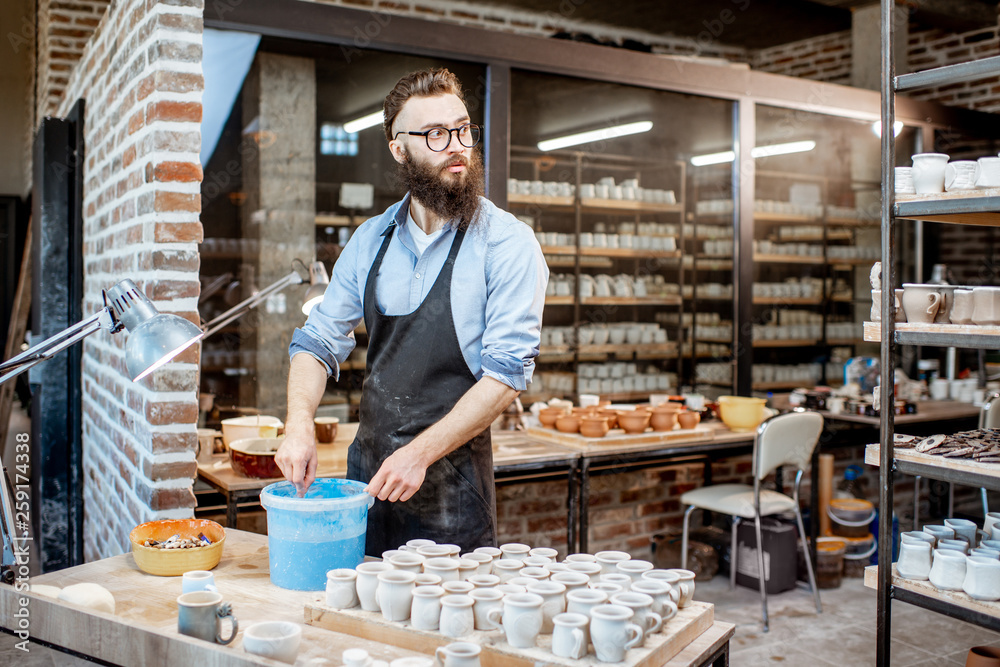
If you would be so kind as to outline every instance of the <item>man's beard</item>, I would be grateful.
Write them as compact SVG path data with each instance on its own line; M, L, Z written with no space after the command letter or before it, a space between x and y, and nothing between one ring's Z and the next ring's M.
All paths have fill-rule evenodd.
M484 171L481 157L474 151L469 159L457 154L440 166L418 162L407 153L403 162L398 165L400 178L414 199L436 215L445 220L457 220L459 229L466 229L474 223L479 205L479 197L484 193ZM463 172L456 174L447 171L448 167L461 163L466 168Z

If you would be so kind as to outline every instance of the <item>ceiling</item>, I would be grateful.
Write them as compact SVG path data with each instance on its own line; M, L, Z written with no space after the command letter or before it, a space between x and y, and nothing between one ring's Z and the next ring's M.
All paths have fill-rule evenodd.
M872 0L635 0L613 2L606 0L466 0L476 4L520 9L576 21L601 23L621 28L708 41L731 47L759 49L850 29L852 7L874 4ZM962 32L997 25L997 0L908 0L913 21L919 24Z

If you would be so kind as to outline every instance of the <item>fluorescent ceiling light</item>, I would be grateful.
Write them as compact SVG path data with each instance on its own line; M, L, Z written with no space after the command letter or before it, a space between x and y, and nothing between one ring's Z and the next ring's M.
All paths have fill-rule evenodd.
M382 124L383 120L383 112L381 109L374 112L351 121L344 123L343 127L346 132L352 133L356 133L371 127Z
M817 146L814 140L801 141L755 147L751 149L751 157L757 158L811 151ZM701 166L731 162L735 160L735 151L724 151L716 153L693 156L691 162L693 166Z
M734 151L726 151L722 152L695 156L690 159L693 166L703 166L731 162L735 160L735 155Z
M898 137L904 127L904 123L901 121L894 121L893 126L894 137ZM881 119L873 123L871 127L872 131L876 136L881 137Z
M612 139L633 134L648 132L654 124L650 121L640 121L631 123L594 130L565 136L538 142L537 146L540 151L549 151L592 142Z

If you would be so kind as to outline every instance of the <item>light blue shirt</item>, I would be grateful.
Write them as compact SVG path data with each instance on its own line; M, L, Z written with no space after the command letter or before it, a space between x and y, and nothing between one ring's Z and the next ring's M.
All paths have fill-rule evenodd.
M463 357L476 380L486 375L520 391L525 391L534 370L534 360L539 351L541 325L548 271L541 249L530 227L482 197L478 218L467 232L454 266L451 291L452 316ZM448 255L457 230L452 223L419 255L406 223L410 195L358 227L334 265L330 284L320 305L313 309L303 328L295 329L289 351L291 357L305 351L324 363L328 373L339 379L339 367L356 345L353 332L363 318L363 294L368 275L388 227L396 226L379 271L375 299L379 310L390 317L411 313L420 305L432 287Z

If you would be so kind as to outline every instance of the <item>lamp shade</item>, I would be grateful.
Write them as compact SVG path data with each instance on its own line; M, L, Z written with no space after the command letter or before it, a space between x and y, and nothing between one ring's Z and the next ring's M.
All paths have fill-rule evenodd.
M106 292L112 311L130 333L126 346L126 365L130 377L136 382L168 362L203 336L202 330L191 322L177 315L159 313L151 302L131 280L125 279Z
M310 286L305 295L302 307L302 312L308 316L313 308L319 304L323 299L327 288L329 284L329 278L324 265L321 261L314 261L310 267Z

